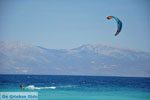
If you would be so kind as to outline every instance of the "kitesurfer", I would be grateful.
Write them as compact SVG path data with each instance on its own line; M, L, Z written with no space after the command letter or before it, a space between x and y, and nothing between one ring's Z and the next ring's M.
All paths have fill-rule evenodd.
M20 83L20 88L25 89L23 85L21 84Z

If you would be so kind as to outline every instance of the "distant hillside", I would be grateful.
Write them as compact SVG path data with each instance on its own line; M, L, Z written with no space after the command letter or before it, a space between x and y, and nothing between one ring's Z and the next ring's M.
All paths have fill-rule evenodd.
M48 49L41 47L31 45L27 45L19 42L0 42L0 74L39 74L70 75L92 75L113 76L131 76L150 77L150 53L131 49L115 47L102 44L89 44L81 46L80 47L69 50L62 50Z

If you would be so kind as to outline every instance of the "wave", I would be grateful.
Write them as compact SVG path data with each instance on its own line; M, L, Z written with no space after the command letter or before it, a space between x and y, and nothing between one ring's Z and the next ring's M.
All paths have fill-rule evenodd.
M56 89L56 87L55 86L45 87L35 87L34 85L30 85L25 87L27 89L34 90L47 89Z
M61 88L74 88L78 86L75 85L62 85L57 87Z

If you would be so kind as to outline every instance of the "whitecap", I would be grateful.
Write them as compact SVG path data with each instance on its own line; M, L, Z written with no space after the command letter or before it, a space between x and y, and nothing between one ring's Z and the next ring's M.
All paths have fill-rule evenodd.
M35 87L34 85L30 85L24 88L32 90L36 89L37 90L44 89L56 89L56 87L55 86L45 87Z

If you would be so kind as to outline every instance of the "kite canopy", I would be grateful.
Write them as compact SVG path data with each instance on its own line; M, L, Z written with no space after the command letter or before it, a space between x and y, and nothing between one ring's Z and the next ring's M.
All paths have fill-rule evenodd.
M107 19L112 19L113 17L116 21L118 26L117 31L115 35L116 36L119 34L122 28L122 21L118 18L114 16L108 16Z

